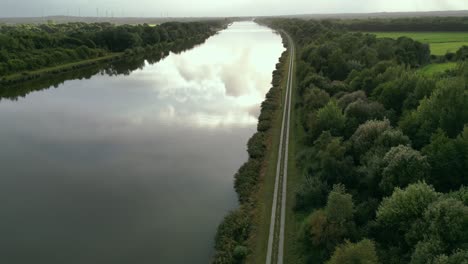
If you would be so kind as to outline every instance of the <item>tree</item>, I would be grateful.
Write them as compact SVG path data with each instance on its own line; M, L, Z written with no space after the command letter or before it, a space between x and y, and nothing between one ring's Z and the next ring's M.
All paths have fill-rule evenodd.
M167 31L164 27L157 27L157 32L160 37L160 41L162 42L166 42L170 41L170 39L169 35Z
M329 86L327 86L327 90L326 91L330 94L332 94L336 96L337 94L345 92L349 92L349 88L348 84L343 81L335 80L331 82Z
M309 164L311 172L323 182L332 185L338 183L352 184L354 182L353 163L352 158L346 154L347 148L343 143L341 138L333 137L327 130L314 142L313 153Z
M330 131L331 135L337 136L341 135L343 129L345 125L345 117L341 109L337 105L336 101L332 100L326 105L322 108L319 109L317 113L316 120L312 126L313 132L316 138L324 131Z
M406 135L410 136L416 148L421 148L429 142L432 134L436 132L440 127L449 137L456 137L462 131L465 124L468 123L468 108L465 106L468 105L468 94L464 79L456 78L458 79L444 80L439 82L437 88L431 96L422 100L418 108L414 111L406 115L400 122L400 126Z
M399 130L395 129L390 129L384 131L374 142L374 144L369 148L365 154L361 155L359 160L360 164L358 169L359 177L360 194L363 198L367 196L381 198L383 194L379 186L382 180L383 171L386 165L384 162L384 157L393 147L402 146L410 146L410 139Z
M158 27L152 27L146 24L144 26L142 37L143 43L146 45L154 45L160 42L160 36L158 31L156 28Z
M456 54L455 55L456 60L463 61L467 59L468 59L468 46L465 45L463 46L457 50Z
M311 73L306 76L299 84L299 94L303 95L306 89L310 89L314 87L325 90L326 91L328 90L328 86L330 86L330 80L323 76L315 73Z
M410 146L411 142L408 136L404 135L402 131L398 129L388 129L390 130L385 130L377 139L374 144L379 147L386 149L384 150L389 150L393 147L395 147L401 145L406 146Z
M328 93L323 90L322 90L315 87L311 89L308 89L305 93L303 101L305 108L307 111L311 111L324 107L330 101L330 97Z
M343 224L348 221L352 219L354 212L354 204L351 195L346 193L345 187L341 184L338 184L333 187L333 189L328 196L327 204L325 208L326 213L329 221L334 223Z
M465 206L468 206L468 186L461 186L459 190L455 191L453 191L447 194L447 197L453 198L458 200L462 202Z
M374 72L370 69L366 68L361 71L360 72L356 71L350 73L348 77L348 81L350 84L351 90L357 91L360 90L364 91L368 95L372 93L372 92L375 87L375 79Z
M436 238L444 243L445 249L452 249L460 247L468 243L468 206L464 205L461 201L451 198L444 198L446 199L441 199L435 202L429 207L428 207L424 213L424 220L427 226L426 232L428 236Z
M352 243L348 241L344 244L338 246L335 250L330 260L325 263L327 264L376 264L380 263L378 259L376 251L374 242L368 239L365 239L357 243Z
M14 72L18 72L21 71L26 70L27 66L25 62L23 60L17 59L12 59L7 61L8 65L8 66L10 70Z
M345 110L346 122L346 128L347 134L352 135L359 125L364 123L369 120L380 120L384 119L386 111L382 104L375 102L369 102L359 99L358 100L348 105Z
M351 92L352 93L347 93L340 97L338 101L338 105L339 105L341 109L345 110L348 106L350 104L360 99L364 101L365 100L367 100L367 97L364 91L360 90L359 91Z
M352 220L354 212L354 204L352 200L352 196L346 193L343 185L335 185L333 189L328 196L327 200L327 204L324 210L323 209L315 210L306 220L304 224L305 236L306 240L316 247L324 247L329 250L331 250L347 236L349 235L354 228L354 223Z
M400 37L397 41L397 48L395 53L398 61L403 64L411 65L413 67L421 66L430 62L430 50L429 45L418 42L406 37Z
M441 196L433 188L425 183L421 182L420 183L412 184L404 189L396 188L391 196L383 199L376 213L376 221L378 228L378 233L379 241L387 247L396 247L398 254L403 257L407 255L411 248L411 244L419 240L422 233L422 219L425 212L429 205L436 201ZM419 232L409 234L409 232L415 230Z
M391 129L390 122L387 120L380 121L376 120L371 120L359 126L355 132L350 139L352 144L352 148L354 153L357 158L366 153L374 144L377 139L386 131Z
M378 57L379 55L376 49L368 47L369 46L364 46L358 51L357 55L362 63L363 64L368 67L372 67L374 65L378 62Z
M464 247L468 241L468 232L465 227L468 226L468 207L464 205L461 201L451 198L442 198L431 204L424 212L422 228L424 235L420 234L413 235L413 237L419 237L420 241L416 245L414 252L411 257L411 264L417 264L432 263L437 259L444 259L442 256L452 253L454 249L458 249ZM447 256L445 259L449 260Z
M432 137L431 142L423 148L422 152L426 155L431 166L430 177L429 182L434 185L437 190L444 191L454 190L463 184L467 184L468 180L466 176L466 159L468 151L468 138L461 135L456 139L449 139L442 130L438 130Z
M412 184L404 189L396 188L391 196L383 199L378 209L376 217L377 222L382 225L388 227L394 227L398 229L391 231L408 230L415 219L422 217L422 216L429 204L437 200L440 195L430 186L423 182Z
M235 180L234 186L240 203L244 203L244 202L248 201L254 191L258 181L259 176L260 164L258 160L254 159L250 159L242 165L238 171L234 176Z
M343 53L340 49L336 49L330 56L327 60L328 65L325 69L326 74L333 80L344 80L347 76L349 72L349 70L345 61L343 57L344 57Z
M403 112L416 109L418 107L420 100L424 99L425 97L429 97L436 88L436 79L432 78L427 78L420 75L416 75L417 79L415 86L411 93L406 97L403 104L403 109L402 107Z
M424 82L424 85L428 85L420 75L411 72L409 73L403 73L395 78L382 83L373 91L372 95L380 102L384 105L386 109L392 109L399 115L402 113L404 104L411 106L411 102L406 102L410 96L414 94L414 100L422 99L421 95L429 95L424 91L422 86L418 86L418 84ZM416 87L418 87L418 94L415 94Z
M215 238L215 248L217 251L212 262L218 264L233 263L234 258L240 256L235 254L239 254L239 246L242 246L247 239L251 228L251 221L250 217L246 211L242 208L230 212L219 226Z
M411 260L410 264L421 264L432 263L434 259L444 251L444 247L440 241L436 239L428 239L430 240L421 241L416 245L415 250L411 257Z
M304 181L300 185L296 193L295 198L295 210L300 210L304 211L304 210L316 208L321 207L325 204L328 190L328 185L320 180L319 178L307 175Z
M417 151L407 146L400 145L389 150L383 159L383 166L382 179L380 183L380 187L384 193L389 194L392 192L395 187L406 187L408 184L424 180L427 178L430 167L425 157L423 156Z
M238 263L243 263L249 252L248 248L244 246L238 245L240 246L236 246L233 253L233 256L237 264Z
M432 264L468 264L468 250L459 250L461 249L457 250L452 254L450 255L440 255L433 260Z
M259 159L264 157L266 148L265 141L265 137L264 133L260 132L257 132L250 138L247 144L247 151L252 159Z

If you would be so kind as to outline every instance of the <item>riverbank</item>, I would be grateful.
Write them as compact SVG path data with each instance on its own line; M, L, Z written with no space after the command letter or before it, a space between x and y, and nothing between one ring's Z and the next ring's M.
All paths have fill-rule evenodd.
M258 200L258 208L256 214L256 218L255 222L258 227L256 235L251 241L253 250L246 262L249 263L264 263L266 260L270 227L273 198L276 170L277 170L278 152L281 136L281 130L283 113L285 105L282 103L285 102L287 81L290 57L289 46L288 49L281 59L280 66L281 77L279 81L279 86L281 91L281 95L278 103L279 107L275 114L275 118L273 123L271 135L269 139L269 147L267 151L268 155L265 164L265 169L261 178L262 179L257 196ZM283 36L283 43L288 43L286 36Z
M111 62L122 59L124 53L114 53L105 56L66 64L50 67L45 68L33 71L28 71L5 76L0 79L0 84L5 85L10 85L41 78L54 75L65 73L72 71L77 70L96 65L102 63L106 63Z
M156 62L170 54L170 52L179 53L194 47L203 43L210 37L220 31L213 32L215 33L197 36L184 40L180 40L168 43L160 44L143 48L139 47L125 51L127 52L115 53L109 54L105 56L97 58L84 60L80 61L41 69L33 71L18 73L6 76L0 78L0 85L7 86L17 85L34 80L55 76L72 72L88 68L95 66L102 65L129 59L133 60L133 59L142 57L152 62Z
M219 226L215 239L215 245L216 253L212 261L214 263L227 263L236 262L259 263L258 259L265 258L267 249L269 225L271 210L272 195L274 187L277 155L281 130L281 120L283 108L281 104L285 95L285 84L289 54L289 48L281 56L272 75L272 87L267 94L265 100L262 104L257 131L247 143L249 159L239 170L235 176L235 187L240 204L239 208L227 215ZM283 45L287 48L287 40L283 35Z
M6 42L13 42L31 38L30 46L20 48L10 45L3 47L0 62L0 86L5 86L30 81L36 79L69 72L103 63L111 62L140 55L150 55L159 54L163 57L171 51L190 48L202 43L207 39L227 27L228 21L218 22L194 23L189 25L188 23L169 23L156 27L140 26L120 26L97 24L90 25L85 28L81 28L82 31L90 31L87 37L71 38L79 31L75 28L67 24L56 25L58 34L45 31L41 28L33 28L38 32L34 34L47 38L55 38L59 44L43 44L36 38L31 37L33 30L21 31L13 27L4 28L0 27L0 34L4 34L7 38ZM124 37L130 38L128 42L123 41ZM90 30L89 26L95 30Z

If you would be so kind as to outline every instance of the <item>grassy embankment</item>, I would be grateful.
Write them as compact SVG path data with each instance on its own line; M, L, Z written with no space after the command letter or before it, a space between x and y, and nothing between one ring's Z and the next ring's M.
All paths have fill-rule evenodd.
M371 32L380 38L388 37L386 38L397 38L405 36L424 43L428 43L430 45L431 53L434 55L444 55L448 52L455 52L461 47L465 45L468 46L468 32Z
M260 263L265 263L267 251L268 243L272 204L275 181L276 169L280 139L282 121L282 117L284 109L285 90L287 81L290 54L289 51L287 56L283 63L282 67L283 77L281 81L281 92L280 103L281 107L278 108L275 115L275 119L273 123L271 137L268 139L269 143L269 148L267 152L266 164L258 192L258 200L259 202L256 214L256 220L258 228L256 231L256 235L252 240L252 246L253 252L245 262L253 264Z
M22 72L0 77L0 83L5 82L5 83L14 82L18 82L26 80L37 79L37 78L55 74L67 72L87 67L99 63L111 61L115 59L119 59L124 53L112 53L101 57L63 64L55 66L43 68L38 70Z
M295 164L297 154L301 151L301 143L305 133L299 123L299 118L300 114L295 105L297 98L297 91L295 88L296 80L294 76L291 108L291 120L289 148L288 158L289 162L288 167L288 176L286 217L285 234L285 256L284 263L300 263L305 262L302 255L302 245L297 238L302 222L306 215L297 215L293 210L295 202L295 195L298 185L301 181L301 174ZM284 77L281 84L282 90L281 105L276 114L271 141L271 151L269 151L267 166L260 189L258 193L260 202L257 214L258 228L255 240L254 251L246 263L264 263L266 256L268 244L269 228L271 216L271 207L273 196L275 180L276 168L281 129L282 116L284 104L285 90L287 81L288 63L284 63L283 68ZM289 54L285 62L289 61ZM295 76L295 71L292 75Z
M295 88L297 83L296 74L294 70L293 75L291 113L291 118L290 137L288 159L288 178L287 193L286 214L285 237L285 248L284 263L293 263L298 264L307 262L304 256L303 252L307 250L310 251L312 249L306 249L299 236L301 232L302 225L308 214L304 213L299 213L294 210L295 202L295 196L300 184L303 180L303 175L297 163L297 157L304 149L304 142L306 133L300 122L302 114L301 109L296 107L298 101L299 91ZM295 60L300 53L297 51Z

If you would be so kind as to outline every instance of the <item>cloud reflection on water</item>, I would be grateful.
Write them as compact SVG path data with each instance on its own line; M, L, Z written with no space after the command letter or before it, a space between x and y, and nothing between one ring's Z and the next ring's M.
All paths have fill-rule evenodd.
M127 75L96 75L87 80L70 80L54 88L29 93L17 101L7 100L0 101L0 129L2 174L0 178L0 245L7 254L0 254L0 263L46 263L50 264L113 263L188 263L207 263L213 250L212 243L217 225L228 210L236 205L232 175L246 159L245 143L255 130L260 103L270 87L271 73L283 48L279 37L269 30L250 22L234 24L231 28L209 39L202 45L181 54L172 54L156 64L146 66Z
M270 55L280 53L283 49L278 43L281 38L277 35L273 35L269 29L244 31L245 27L241 24L236 27L228 29L210 39L203 45L195 49L179 54L171 54L162 61L154 65L148 65L145 69L134 72L130 77L133 81L144 82L152 87L158 98L157 106L152 110L147 109L138 113L132 113L133 120L148 119L141 115L157 112L160 119L165 122L189 123L195 126L243 126L255 124L257 120L258 111L252 111L253 108L257 108L270 87L271 77L277 58ZM255 34L252 38L240 38L241 34ZM231 45L221 45L221 43L234 43Z

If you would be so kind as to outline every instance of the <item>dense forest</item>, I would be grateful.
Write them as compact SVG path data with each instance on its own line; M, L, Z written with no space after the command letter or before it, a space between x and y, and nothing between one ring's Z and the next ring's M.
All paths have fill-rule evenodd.
M145 66L146 62L152 64L156 63L170 54L170 52L178 54L204 42L206 38L195 39L180 41L171 45L166 45L157 52L145 52L133 51L122 58L92 62L85 64L84 67L74 67L69 70L60 69L52 72L57 74L42 76L25 81L14 82L2 84L0 91L0 101L4 98L11 100L16 100L27 95L32 92L47 89L51 87L56 87L68 80L83 79L89 79L93 76L100 73L112 76L121 75L128 75L132 72Z
M341 24L329 21L279 20L268 21L273 28L285 30L292 36L300 52L297 59L296 96L295 114L300 121L295 129L303 131L304 137L294 139L302 146L296 156L296 164L302 172L302 180L295 195L295 213L302 224L301 230L296 230L299 247L295 249L300 256L294 263L380 263L443 264L468 263L468 120L468 65L463 62L466 57L458 56L459 68L431 77L421 75L415 70L431 61L428 46L408 38L390 39L379 39L370 34L347 32Z
M126 52L131 53L139 50L157 52L166 51L167 47L176 43L204 39L213 34L218 30L226 25L226 21L207 21L186 23L176 22L169 22L156 26L144 25L115 25L108 23L97 23L89 24L83 23L53 24L0 26L0 76L2 76L45 68L85 60L102 57L107 55Z
M287 223L292 226L300 226L295 232L295 241L287 241L286 263L371 264L381 263L442 264L468 263L468 113L468 64L464 63L468 47L462 47L457 53L443 56L459 63L458 69L431 76L423 76L417 70L437 59L430 55L429 46L406 37L395 39L384 38L378 39L375 35L349 32L342 21L322 20L266 19L261 21L278 30L284 30L292 36L298 50L296 80L296 100L294 115L298 116L294 129L299 148L294 162L301 173L301 180L294 195L294 217L299 224ZM249 159L235 176L235 187L242 207L227 216L217 230L214 263L244 263L248 254L255 254L252 246L259 223L255 222L255 212L259 202L256 196L266 152L271 150L268 145L273 113L279 108L278 89L285 74L279 70L285 59L285 52L273 76L273 87L263 105L257 132L248 143ZM389 30L397 31L404 20L411 24L411 19L398 20ZM427 25L432 19L423 19L417 23ZM419 27L413 24L411 30ZM378 21L383 24L392 22Z

